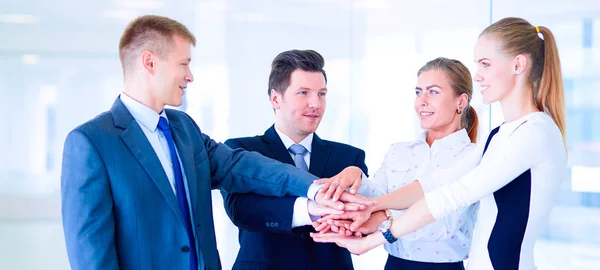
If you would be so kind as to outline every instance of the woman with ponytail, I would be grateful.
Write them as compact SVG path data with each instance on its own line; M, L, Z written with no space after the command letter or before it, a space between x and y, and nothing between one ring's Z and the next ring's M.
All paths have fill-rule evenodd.
M386 196L376 198L376 205L361 213L372 215L372 219L361 227L354 230L362 234L373 233L381 223L401 214L403 211L390 211L385 208L403 209L412 204L426 192L456 180L461 174L448 175L444 173L461 159L476 149L475 144L477 138L478 120L474 109L469 105L472 95L472 78L468 69L460 61L444 58L438 58L426 63L417 73L414 108L424 131L416 141L395 143L391 145L381 167L372 178L363 180L359 193L373 198L387 194L400 194L401 200ZM457 270L464 269L462 262L468 256L475 219L477 204L465 206L446 217L403 237L398 242L384 246L389 254L385 269L406 269ZM336 232L345 234L351 222L339 220L347 216L334 216L338 222L316 224L317 229L321 230L326 227ZM414 179L432 178L433 174L447 176L440 181L414 181ZM391 203L397 207L384 207ZM467 170L476 167L474 162ZM399 207L402 202L406 207Z
M567 175L566 162L564 93L557 47L552 32L546 27L532 25L521 18L505 18L489 26L482 32L474 49L475 61L479 67L473 79L480 84L484 103L500 102L505 122L490 133L486 142L478 144L477 149L443 174L434 175L432 179L419 179L420 183L440 181L446 177L471 166L473 161L481 160L477 166L452 183L428 192L401 215L393 220L391 227L363 238L330 234L312 234L315 242L335 242L355 253L362 253L384 243L393 242L428 224L442 219L460 209L479 201L479 207L467 269L536 269L533 254L533 247L540 230L547 219L560 185ZM365 222L361 216L354 216L352 220L356 223Z

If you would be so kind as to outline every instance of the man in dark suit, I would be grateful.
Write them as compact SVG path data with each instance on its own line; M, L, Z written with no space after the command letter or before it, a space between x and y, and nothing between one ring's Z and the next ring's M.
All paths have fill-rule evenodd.
M158 16L143 16L130 23L120 40L120 57L124 75L124 91L117 99L110 110L83 124L70 132L65 141L61 182L63 224L68 255L72 269L222 269L216 246L212 213L211 190L217 188L232 192L253 192L273 196L293 195L314 198L319 188L312 183L317 177L289 165L282 164L255 153L230 148L214 141L204 134L188 115L176 110L164 109L165 105L180 106L187 84L194 80L189 65L191 58L190 50L196 39L185 26L169 18ZM344 209L341 202L327 204Z
M275 123L261 136L231 139L224 142L229 146L257 152L265 156L303 169L318 177L329 178L345 170L350 170L367 173L364 151L348 145L320 139L315 133L325 111L327 88L323 57L317 52L310 50L292 50L281 53L274 59L269 79L269 97L275 112ZM317 205L303 198L289 196L277 198L251 194L234 194L222 192L227 213L235 225L240 228L239 238L240 249L233 269L274 269L278 270L311 269L353 269L351 257L348 251L333 244L314 243L309 235L313 219L325 214Z

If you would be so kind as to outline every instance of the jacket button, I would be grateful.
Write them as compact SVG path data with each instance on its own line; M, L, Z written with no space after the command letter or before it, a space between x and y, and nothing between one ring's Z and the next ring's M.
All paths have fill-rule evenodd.
M187 246L182 246L181 249L182 252L189 252L190 250L191 249Z

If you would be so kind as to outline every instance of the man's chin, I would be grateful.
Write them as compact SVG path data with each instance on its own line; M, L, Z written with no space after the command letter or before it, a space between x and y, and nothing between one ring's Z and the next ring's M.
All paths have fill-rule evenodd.
M166 105L174 107L178 107L182 105L183 104L183 100L181 99L179 100L173 100L166 104Z
M306 127L306 126L302 129L302 133L308 135L315 132L318 127L318 125L313 126L311 125L310 127Z

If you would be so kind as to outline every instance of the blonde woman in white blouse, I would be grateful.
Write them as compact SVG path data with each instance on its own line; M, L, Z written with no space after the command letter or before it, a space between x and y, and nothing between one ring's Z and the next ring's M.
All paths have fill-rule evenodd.
M416 141L392 144L381 167L371 179L364 179L358 193L373 198L395 191L412 183L408 188L413 190L413 196L423 196L424 193L452 182L460 176L447 177L446 172L455 163L475 148L478 120L475 111L469 104L472 93L472 79L469 71L460 61L444 58L437 58L425 64L418 72L414 109L420 120L421 128L425 130ZM459 209L446 217L401 238L397 242L385 244L385 248L389 254L385 269L410 269L453 270L464 269L462 261L468 257L477 204ZM403 211L388 211L373 212L370 220L357 230L365 234L375 232L379 225L390 227L388 218L398 217ZM443 181L414 181L431 175L444 175ZM341 221L331 222L336 231L345 229ZM330 218L343 218L341 215ZM344 224L349 227L349 221ZM438 177L426 177L436 179Z

